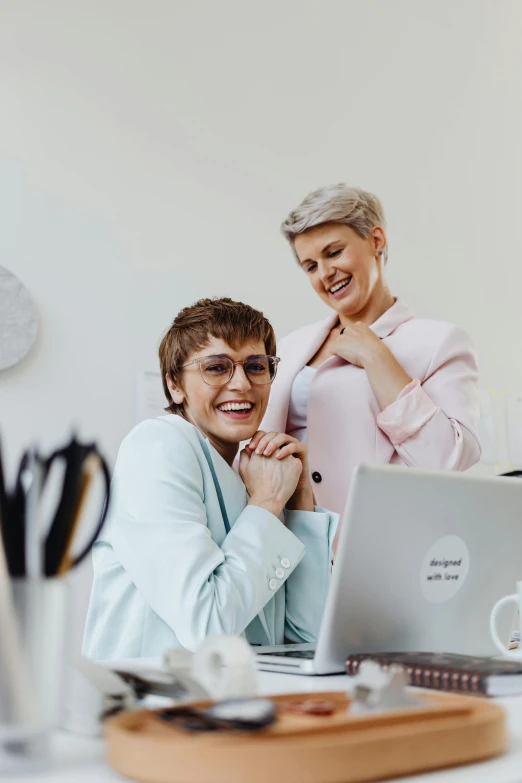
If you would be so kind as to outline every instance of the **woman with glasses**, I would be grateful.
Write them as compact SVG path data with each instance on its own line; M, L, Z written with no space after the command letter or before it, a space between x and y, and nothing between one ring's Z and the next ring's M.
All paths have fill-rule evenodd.
M273 644L315 640L328 587L331 564L331 545L337 521L336 515L314 507L305 447L297 439L275 432L266 440L270 455L255 454L248 446L240 453L239 474L232 467L241 441L249 441L257 432L266 408L278 365L274 333L263 314L231 299L205 299L179 312L163 339L158 353L169 415L142 422L123 440L115 467L108 520L93 552L94 580L84 639L84 654L95 659L155 656L172 647L196 648L208 634L245 634L250 643Z
M379 200L371 193L341 184L319 189L307 196L283 223L282 229L299 267L331 313L326 319L297 330L280 342L281 370L274 385L270 406L260 432L251 445L263 452L274 431L288 433L307 444L316 502L341 514L346 502L353 470L360 462L368 462L450 470L466 470L480 459L480 447L477 429L479 412L477 363L472 343L464 330L444 321L416 318L403 301L393 296L383 274L388 255L384 214Z

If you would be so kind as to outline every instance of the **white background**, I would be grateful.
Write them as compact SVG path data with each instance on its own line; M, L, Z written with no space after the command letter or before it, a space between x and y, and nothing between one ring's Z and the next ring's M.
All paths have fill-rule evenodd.
M156 350L161 334L179 309L202 296L229 295L263 309L280 335L326 314L279 233L280 220L313 188L341 180L375 191L383 200L389 223L389 276L394 294L403 296L416 313L457 322L469 330L479 351L483 386L522 388L522 336L520 327L522 176L522 3L517 0L397 0L182 2L175 0L0 0L0 263L15 272L29 289L38 309L41 330L34 350L19 366L0 374L0 431L11 464L21 448L37 436L44 447L56 446L75 422L84 438L98 438L112 465L119 442L135 421L137 376L144 369L156 369Z

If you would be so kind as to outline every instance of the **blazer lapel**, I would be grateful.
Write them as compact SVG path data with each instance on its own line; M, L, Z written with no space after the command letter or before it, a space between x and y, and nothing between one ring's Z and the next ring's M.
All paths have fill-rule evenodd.
M398 297L394 304L377 319L370 327L374 331L376 335L382 339L390 335L398 326L414 317L407 305Z
M219 484L229 522L232 528L237 519L244 509L248 502L248 496L245 485L239 476L231 466L227 463L210 443L209 439L206 438L209 456L212 461L215 473L215 477ZM264 609L262 609L256 617L261 625L262 631L266 634L269 644L272 639L266 618ZM260 631L255 631L256 638Z
M209 454L213 464L217 480L219 484L230 524L232 526L244 509L248 502L248 497L245 485L239 476L231 466L227 463L210 443L209 438L205 438L208 448Z

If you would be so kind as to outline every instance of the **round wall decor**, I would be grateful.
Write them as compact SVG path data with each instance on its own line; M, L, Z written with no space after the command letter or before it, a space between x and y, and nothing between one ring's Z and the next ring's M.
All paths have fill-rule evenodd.
M4 267L0 266L0 371L19 363L29 351L36 338L38 327L36 310L27 290L16 276Z

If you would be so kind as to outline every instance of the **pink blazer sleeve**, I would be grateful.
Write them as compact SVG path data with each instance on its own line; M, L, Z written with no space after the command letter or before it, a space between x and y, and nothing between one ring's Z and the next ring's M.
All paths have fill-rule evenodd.
M378 426L388 436L396 451L391 463L416 467L453 470L465 470L478 462L481 452L477 429L479 414L478 383L478 370L475 354L470 339L465 331L458 327L452 327L436 350L423 382L415 379L402 391L394 402L380 413L377 419Z

